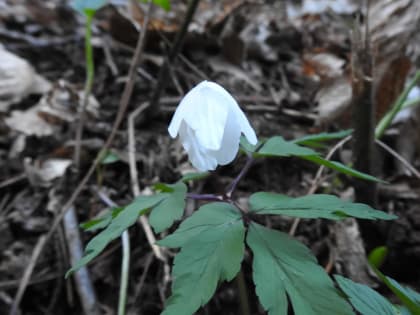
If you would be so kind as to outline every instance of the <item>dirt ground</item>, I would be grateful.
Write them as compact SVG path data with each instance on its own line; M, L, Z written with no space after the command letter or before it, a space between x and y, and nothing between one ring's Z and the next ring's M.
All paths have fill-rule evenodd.
M148 102L161 84L158 74L182 25L187 7L184 1L173 1L169 13L157 7L152 13L140 66L136 70L133 93L127 111L112 143L106 160L98 166L74 202L75 226L65 219L47 243L39 258L34 260L33 254L40 239L48 233L60 209L74 192L112 131L140 30L146 15L146 5L133 1L114 1L96 13L93 23L93 38L95 73L92 95L87 104L80 158L80 173L74 172L75 137L85 81L84 20L65 0L0 0L0 314L84 314L77 282L64 277L75 251L80 250L73 233L79 234L83 248L95 233L77 229L77 224L90 220L110 207L107 197L120 206L134 199L128 159L130 150L134 150L141 193L148 193L152 185L159 182L174 183L181 175L193 170L180 144L169 137L167 127L176 106L187 91L202 80L212 80L224 86L238 101L260 138L277 135L290 139L307 134L351 128L352 72L352 33L355 17L359 15L369 22L375 65L373 83L375 88L376 118L380 119L420 67L420 8L417 0L373 0L368 14L353 1L284 1L202 0L188 29L182 50L170 63L158 107L149 108L135 120L135 147L129 148L128 116ZM388 246L389 254L382 271L404 284L420 289L420 111L418 105L400 114L381 139L396 152L397 157L378 146L376 150L376 175L389 183L378 186L378 209L399 215L394 222L351 222L361 236L359 250L352 247L345 224L319 220L304 220L296 227L295 236L309 246L328 272L343 274L389 294L366 268L364 255L377 246ZM170 292L162 263L154 257L140 223L129 230L131 245L130 281L128 291L127 314L159 314ZM259 190L280 192L294 196L305 195L311 189L318 166L296 159L268 159L256 163L239 187L239 203L251 193ZM121 264L121 241L115 241L87 267L101 314L116 314ZM233 164L219 168L206 179L190 184L190 191L202 193L218 193L238 174L246 159L240 155ZM235 283L222 283L212 300L197 314L239 314ZM335 194L343 198L354 199L353 179L325 170L315 191ZM265 314L255 295L251 277L250 258L247 254L243 267L253 314ZM267 217L266 223L288 233L293 224L292 219ZM351 144L345 144L332 157L348 164L351 160ZM12 311L20 286L25 290L17 309ZM24 273L33 264L31 278L22 287ZM187 203L186 216L196 209L197 204ZM420 93L417 86L409 97L419 97ZM409 168L400 162L402 157L409 164ZM333 146L320 149L326 154Z

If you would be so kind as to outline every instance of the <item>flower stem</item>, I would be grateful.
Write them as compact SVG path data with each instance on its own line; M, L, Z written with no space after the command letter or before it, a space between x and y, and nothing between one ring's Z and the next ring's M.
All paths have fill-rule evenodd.
M86 71L86 75L84 91L84 95L82 101L82 106L79 110L78 124L76 131L76 136L74 156L75 169L79 172L80 159L81 149L81 145L83 134L84 122L86 113L86 109L88 104L94 80L94 68L93 51L91 39L92 35L92 23L94 15L93 12L86 15L85 34L85 53Z
M223 196L216 195L212 194L203 194L187 193L187 198L196 200L209 201L225 201L223 197Z
M244 167L238 175L233 181L227 190L226 195L228 199L231 199L233 193L236 189L237 186L240 181L246 174L248 172L254 161L254 159L253 157L249 152L247 156L247 161Z

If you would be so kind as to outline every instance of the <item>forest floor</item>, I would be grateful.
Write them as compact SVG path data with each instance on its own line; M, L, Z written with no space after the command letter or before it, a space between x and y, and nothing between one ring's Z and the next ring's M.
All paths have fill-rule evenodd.
M353 1L300 1L302 5L295 5L290 1L202 0L188 30L182 50L170 63L164 86L158 79L159 70L168 58L169 45L181 28L186 10L185 1L173 1L169 13L157 7L151 14L141 62L136 71L131 99L105 159L96 167L85 186L79 183L112 132L139 33L146 16L146 6L136 1L116 1L97 12L93 21L93 38L95 73L92 95L87 104L80 158L79 174L74 172L75 139L85 80L84 19L63 0L0 0L0 314L83 314L77 291L78 283L64 277L75 251L80 250L72 233L80 234L83 248L95 233L80 230L65 219L49 238L38 259L33 258L40 240L49 232L60 209L77 188L83 188L72 204L77 224L90 220L110 208L108 198L118 205L128 204L134 198L133 183L130 177L129 154L134 151L141 194L149 193L153 185L160 182L173 183L184 174L194 171L180 144L169 137L167 128L172 115L183 95L199 82L209 80L219 83L234 96L249 119L259 138L280 135L287 139L324 131L337 131L351 128L352 80L352 30L355 18L360 13L369 22L375 65L374 85L377 121L384 115L420 66L419 1L373 1L368 17ZM391 222L357 222L340 223L323 220L302 220L291 233L309 247L330 274L340 273L388 294L366 266L366 253L378 246L388 246L389 254L382 271L404 284L420 290L420 111L418 106L402 112L381 139L396 152L398 158L377 146L375 175L387 182L378 186L378 209L398 215L398 219ZM318 167L302 160L285 158L258 161L237 188L239 201L255 191L272 191L300 197L308 192L331 193L347 199L354 199L353 179L327 170L314 185ZM131 251L127 314L159 314L170 292L162 262L155 258L139 223L130 229ZM121 264L121 242L117 240L87 267L101 314L116 314ZM189 190L200 193L219 193L233 180L245 162L245 156L239 156L233 164L221 167L204 179L189 185ZM198 314L239 314L235 283L222 283L212 299ZM155 91L162 88L159 105L139 113L134 126L134 146L129 145L128 119L133 112L148 105ZM264 314L254 293L249 262L246 258L243 267L253 314ZM294 224L292 218L265 218L270 226L289 232ZM351 163L351 142L337 149L332 157L345 163ZM356 238L348 240L346 225L356 229ZM197 204L187 203L186 216L196 208ZM321 150L325 156L333 146L333 142ZM417 86L409 97L420 97ZM400 162L403 157L414 171ZM23 274L33 267L27 280Z

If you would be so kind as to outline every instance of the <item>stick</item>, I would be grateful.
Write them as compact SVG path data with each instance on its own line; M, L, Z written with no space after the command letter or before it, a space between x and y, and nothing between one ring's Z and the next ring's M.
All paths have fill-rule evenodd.
M190 0L185 18L183 24L181 28L177 34L173 44L168 55L168 58L166 58L164 63L160 69L157 82L156 87L151 97L150 105L151 104L148 112L152 117L158 115L160 108L160 103L159 105L160 96L162 92L165 88L168 81L167 79L168 73L168 65L174 62L181 49L190 24L197 8L200 0Z
M48 233L40 238L32 254L35 265L46 244L52 237L64 216L84 188L101 160L103 155L110 147L114 139L125 114L127 108L133 91L136 72L137 67L141 59L143 51L145 37L151 13L151 5L150 7L143 24L142 32L139 33L139 37L134 55L130 67L128 77L119 105L116 119L115 120L110 134L106 141L102 150L97 155L93 163L68 200L63 206L58 213L52 224ZM23 295L26 285L25 276L30 278L33 268L29 264L25 271L21 282L19 286L15 300L15 307L16 311ZM11 313L9 314L13 315L16 313ZM22 296L18 296L19 293Z

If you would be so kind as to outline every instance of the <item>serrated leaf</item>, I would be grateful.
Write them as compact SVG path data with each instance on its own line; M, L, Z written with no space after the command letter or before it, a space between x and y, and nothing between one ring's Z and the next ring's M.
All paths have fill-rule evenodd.
M153 208L151 213L149 217L149 222L157 234L168 228L177 220L181 219L184 211L185 205L185 199L187 188L185 184L181 182L170 185L164 185L167 187L166 191L171 191L164 200L161 201L158 205Z
M354 217L364 219L380 219L387 220L394 219L397 217L375 209L367 205L359 203L352 203L341 199L333 195L317 194L294 198L280 194L267 192L259 192L252 194L249 200L250 211L260 214L283 215L292 217L309 218L322 218L334 220L339 220L348 217Z
M106 0L73 0L71 4L72 7L76 10L83 14L90 15L92 15L98 10L102 7L106 5L108 1Z
M295 156L308 161L318 164L345 174L347 175L366 180L378 182L384 182L373 176L360 172L338 162L334 161L330 161L323 158L314 150L299 145L292 141L287 141L278 135L267 140L263 146L253 155L262 157L266 156L271 157L284 157Z
M86 265L99 254L100 254L105 247L112 241L118 237L127 229L136 222L137 218L151 208L163 200L167 196L164 194L155 194L157 195L145 196L140 196L133 202L120 211L107 227L98 234L87 244L84 255L66 274L66 278L72 273L78 270L82 267Z
M311 135L307 135L297 139L295 139L291 142L301 145L308 146L318 146L323 142L333 140L341 139L351 134L353 130L343 130L345 131L341 131L332 133L327 133L325 132L317 134Z
M386 299L381 295L369 287L358 283L356 283L351 280L338 275L335 275L334 277L342 291L346 294L354 308L363 315L398 315L398 312L394 306Z
M326 160L318 155L312 155L310 156L301 156L301 158L309 161L319 165L322 165L333 170L335 170L339 172L347 175L365 180L383 183L385 183L385 182L371 175L361 172L358 171L339 162L335 161Z
M253 278L256 285L256 292L262 305L269 315L288 315L287 296L291 302L295 315L345 315L354 314L345 299L340 296L333 283L322 267L317 264L316 259L310 252L308 248L301 243L291 238L287 234L266 228L256 223L251 223L248 231L247 242L253 253Z
M168 300L163 315L191 315L201 306L207 303L214 293L219 282L224 280L231 281L239 271L244 252L244 237L245 231L240 213L231 205L226 203L210 203L203 206L189 218L183 222L173 234L158 242L159 245L170 247L182 247L180 252L176 255L172 272L174 279L172 286L172 295Z
M309 148L303 147L290 141L286 141L280 136L276 136L267 140L262 146L255 154L257 156L287 157L294 156L300 157L305 156L317 155L317 152Z

